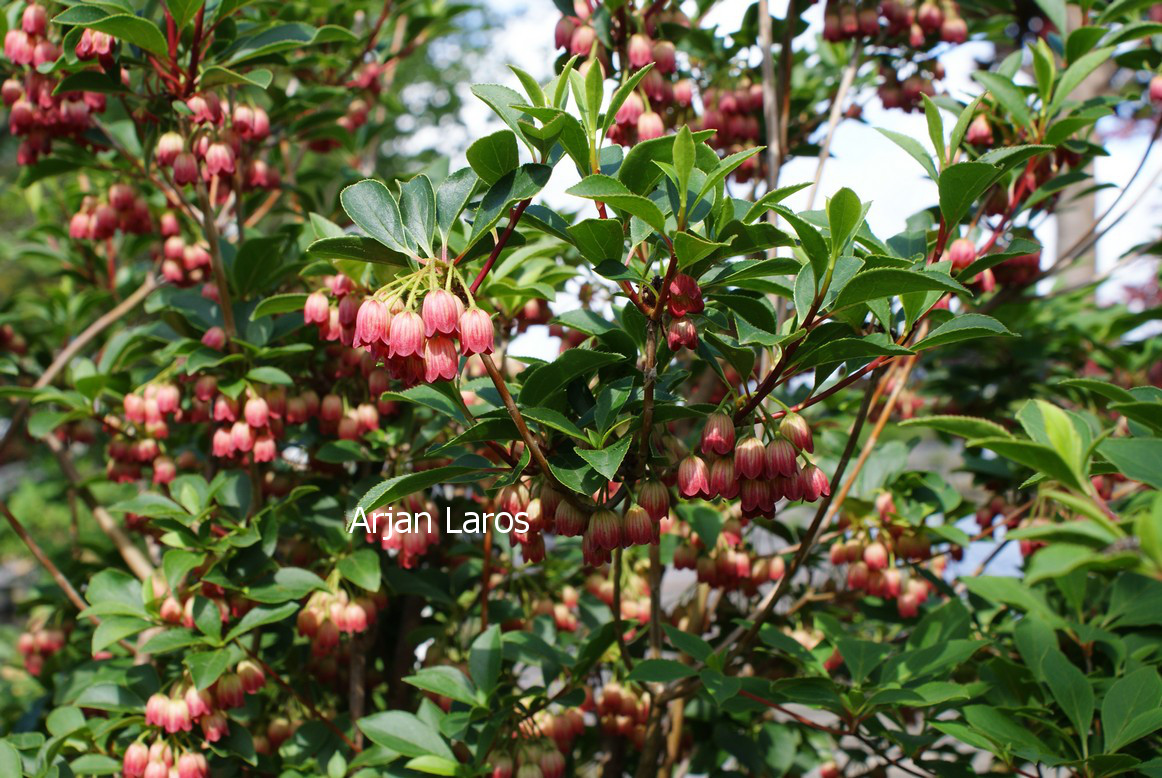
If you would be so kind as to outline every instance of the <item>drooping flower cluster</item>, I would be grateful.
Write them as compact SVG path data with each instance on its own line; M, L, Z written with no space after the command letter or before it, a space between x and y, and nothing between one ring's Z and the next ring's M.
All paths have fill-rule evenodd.
M386 367L391 377L403 382L405 386L453 379L460 373L460 356L492 353L495 335L491 317L474 303L470 291L453 267L446 267L447 279L441 287L435 284L437 262L433 261L416 273L403 277L365 297L357 292L348 278L339 276L328 285L338 303L332 307L325 292L318 290L309 295L304 307L304 322L318 326L321 337L366 351ZM453 280L460 285L468 304L451 291Z
M342 635L353 635L362 633L374 625L379 612L388 606L386 596L381 593L353 598L343 588L336 591L314 591L297 615L297 628L300 634L310 639L312 656L325 657L338 646Z
M23 660L25 668L32 676L39 676L43 670L46 661L66 647L67 637L65 630L56 627L48 628L42 625L34 625L30 624L28 630L22 633L17 640L16 647Z
M69 224L69 238L81 240L103 240L113 237L117 231L128 234L149 234L155 229L147 201L126 184L114 184L109 188L106 200L102 202L92 196L85 197L79 210L72 217Z
M59 45L48 37L46 6L33 3L26 6L20 18L20 24L7 30L4 40L4 57L22 69L22 77L9 77L0 88L0 95L9 110L8 119L10 134L24 138L17 151L17 164L30 166L50 151L53 139L66 136L81 141L83 135L92 125L92 114L105 112L106 96L99 92L68 92L56 94L56 88L65 72L44 73L62 56ZM83 60L99 56L107 62L114 42L108 34L86 29L77 47L77 56Z

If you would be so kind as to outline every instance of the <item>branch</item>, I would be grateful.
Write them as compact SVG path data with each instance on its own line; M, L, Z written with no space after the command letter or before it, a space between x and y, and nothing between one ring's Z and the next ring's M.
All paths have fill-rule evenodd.
M157 279L151 272L138 289L108 312L93 322L78 336L67 344L31 388L40 389L48 386L80 350L111 325L121 320L159 286ZM0 442L0 454L4 451L10 438L15 434L28 410L28 401L24 400L17 408L6 432Z
M39 546L4 502L0 500L0 511L5 517L15 533L25 544L33 555L47 571L73 605L80 611L84 611L88 606L78 592ZM100 622L96 617L89 617L95 625Z
M873 381L866 390L845 447L830 483L830 494L821 502L798 550L784 574L753 617L751 627L737 637L739 630L735 631L722 645L729 645L733 640L737 640L727 657L728 662L744 650L753 640L763 625L770 617L778 600L789 586L792 579L804 562L808 553L814 545L820 528L831 504L835 488L842 478L858 440L869 411L872 397L877 382Z
M621 613L621 588L623 548L620 545L615 552L612 566L613 586L613 597L612 610L616 640L622 660L628 670L632 671L634 664L632 658L629 654L624 637L623 623Z
M225 272L218 232L213 210L213 204L204 184L199 181L197 188L203 212L202 225L205 237L208 243L211 256L211 263L218 294L218 303L223 315L224 327L229 340L231 349L237 348L233 341L237 338L237 332L227 279Z
M201 50L205 9L204 2L197 12L191 47L191 53L185 90L187 96L193 93L197 77L197 72Z
M470 290L471 294L475 295L480 285L495 263L499 255L508 241L525 210L531 202L531 198L520 201L511 214L509 222L505 230L501 235L489 256L471 285Z
M62 470L66 477L78 491L103 532L111 539L131 571L144 581L152 575L154 568L143 553L138 549L124 532L118 522L98 502L76 469L64 445L51 433L44 438L45 442L55 455Z
M833 138L842 115L842 105L847 93L851 86L859 66L860 46L853 44L850 62L843 72L839 87L832 101L829 117L828 127L824 142L820 151L813 182L808 194L806 205L806 210L812 210L815 198L821 179L824 167L829 157L829 151Z
M358 746L336 725L316 708L314 704L286 681L254 651L239 640L235 639L235 644L242 648L253 660L259 664L265 673L303 705L312 716L339 737L352 751L359 753L362 749Z
M535 439L532 435L504 380L491 356L487 354L479 354L480 358L509 413L533 459L543 474L560 492L564 499L575 502L572 490L562 484L552 471L544 455Z

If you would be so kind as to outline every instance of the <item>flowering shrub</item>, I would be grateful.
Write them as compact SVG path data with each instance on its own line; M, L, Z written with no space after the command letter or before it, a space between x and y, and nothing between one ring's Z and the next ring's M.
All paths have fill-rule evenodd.
M727 36L672 4L578 3L564 9L553 36L563 54L546 83L515 67L511 85L473 85L501 129L471 127L465 167L395 151L404 87L460 74L425 45L440 36L454 46L459 5L289 2L20 3L6 7L3 95L26 218L2 255L15 283L0 306L1 460L24 479L0 504L10 530L46 575L0 653L0 774L200 778L212 774L513 776L970 774L973 764L1031 777L1047 768L1084 776L1161 773L1162 379L1158 341L1141 338L1160 311L1156 285L1099 308L1090 292L1053 285L1110 227L1099 219L1077 244L1042 253L1036 229L1093 184L1099 119L1156 119L1159 22L1145 4L1039 4L1015 17L969 3L826 3L820 40L804 34L800 7L773 21L762 2ZM860 193L842 186L812 208L834 131L869 96L926 117L928 139L883 130L934 184L938 199L891 238L873 234ZM966 101L945 91L941 53L973 37L1002 47ZM523 356L517 336L543 326L562 343L553 359ZM817 182L779 186L788 158L818 158ZM995 555L1017 541L1020 574L997 575ZM416 121L455 109L433 101ZM63 506L74 533L53 531Z

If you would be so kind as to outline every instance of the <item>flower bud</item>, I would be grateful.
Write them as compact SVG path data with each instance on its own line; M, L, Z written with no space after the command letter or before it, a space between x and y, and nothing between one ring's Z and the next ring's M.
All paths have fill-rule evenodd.
M386 342L386 337L389 330L389 315L386 306L381 302L373 298L366 298L358 309L352 346L369 350L372 345L377 343Z
M731 453L735 446L735 429L732 419L723 412L715 412L708 416L702 431L701 442L701 449L704 454L717 454L725 456Z
M692 277L678 272L670 283L669 290L670 294L668 304L671 315L675 317L681 317L689 313L701 313L705 307L700 288Z
M631 92L619 108L616 115L616 121L619 124L630 125L636 125L644 110L644 105L640 96L635 92Z
M686 317L672 319L667 330L667 345L670 350L675 352L683 346L693 351L697 349L698 344L697 329L693 322Z
M255 396L248 399L244 407L244 414L247 424L254 428L261 428L267 426L269 419L269 407L267 401L261 397Z
M142 778L149 763L149 749L142 742L134 742L128 746L123 758L123 778Z
M570 42L570 53L583 57L588 56L592 48L596 41L596 33L594 29L587 25L583 25L577 27L573 32Z
M644 482L639 490L638 501L653 521L660 521L668 515L670 502L669 497L669 491L660 481L650 479Z
M797 457L797 452L793 444L781 436L777 436L766 446L766 466L765 473L768 478L772 479L780 475L789 477L796 475L798 470Z
M456 334L460 318L464 311L464 307L459 298L449 292L438 289L430 292L424 297L421 312L425 328L425 336L430 338L437 334L452 335Z
M638 505L633 505L626 512L624 520L624 542L628 545L641 545L656 544L659 539L658 525L654 522L644 508Z
M811 430L807 423L798 413L789 412L780 422L779 431L782 436L792 443L797 450L813 453L813 442Z
M244 688L240 676L233 672L228 672L221 675L214 685L214 696L221 708L225 709L241 707L244 705Z
M664 134L664 124L660 115L651 110L642 113L638 119L636 124L639 140L644 141L654 139L660 137Z
M830 485L826 476L819 468L812 464L806 466L800 473L797 479L801 485L803 499L809 502L814 502L822 496L830 495Z
M762 477L766 468L766 451L761 441L754 437L748 437L739 444L735 451L735 468L740 477L750 479L757 479Z
M424 350L425 375L424 380L428 383L433 383L440 380L453 380L459 373L459 361L454 342L451 337L443 335L437 335L427 339Z
M328 301L326 295L321 291L316 291L309 295L304 308L304 321L308 324L326 325L329 319L330 311Z
M424 323L419 314L412 311L405 311L391 318L389 336L389 352L391 357L424 356Z
M694 455L689 455L679 463L678 482L679 491L685 498L693 498L699 496L709 497L710 493L708 468L704 460Z
M555 517L555 526L557 534L563 537L578 537L584 535L589 520L582 511L567 500L561 500L556 508ZM542 492L542 505L544 500Z
M994 142L991 128L987 119L983 113L975 117L970 124L965 136L965 141L971 145L980 146L991 146Z
M639 33L631 35L628 45L628 60L631 67L636 68L640 68L650 63L653 59L653 49L649 39L646 35Z
M595 512L590 519L586 534L597 547L610 551L619 547L622 542L622 518L612 511L602 509Z
M735 459L728 456L716 459L710 467L709 482L710 496L716 495L728 500L736 498L739 493L739 484Z
M462 355L479 354L491 354L494 349L494 331L491 317L480 308L473 307L464 311L459 318L459 334Z
M952 263L953 270L957 272L961 271L968 267L976 258L976 247L973 241L967 238L961 238L956 240L949 246L948 253L948 258Z

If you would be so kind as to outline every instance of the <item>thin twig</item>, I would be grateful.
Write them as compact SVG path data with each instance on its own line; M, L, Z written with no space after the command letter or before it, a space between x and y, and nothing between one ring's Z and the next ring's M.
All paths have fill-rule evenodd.
M859 58L862 50L860 46L853 43L850 61L843 72L838 90L832 100L827 131L819 156L812 185L808 193L806 204L806 210L811 210L820 184L824 168L829 156L829 152L832 141L842 115L843 103L847 93L851 87L859 66Z
M69 363L77 353L112 324L120 321L158 286L158 279L151 273L146 278L138 289L108 312L104 314L92 323L74 339L67 344L33 385L32 389L40 389L48 386ZM10 439L21 425L29 407L26 399L16 408L8 428L0 442L0 455L4 451Z

